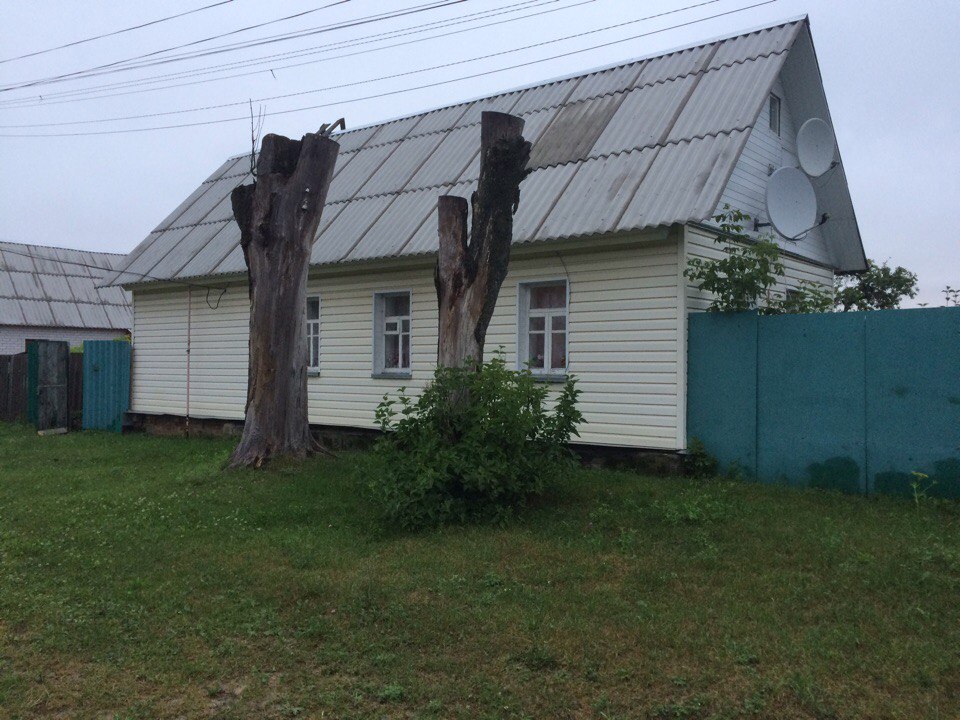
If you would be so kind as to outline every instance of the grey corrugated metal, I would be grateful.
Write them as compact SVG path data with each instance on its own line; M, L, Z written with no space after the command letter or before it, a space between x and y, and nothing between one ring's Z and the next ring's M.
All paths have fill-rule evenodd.
M311 264L326 264L340 261L356 243L360 241L368 229L396 197L381 195L357 200L349 203L337 217L318 237L314 245L311 256Z
M646 62L640 61L589 74L583 77L569 98L567 102L576 102L605 94L621 91L633 87Z
M336 134L331 137L339 144L341 154L355 150L367 143L379 128L375 126Z
M619 218L634 195L638 184L647 172L657 152L657 147L644 150L596 158L577 165L579 169L540 228L538 233L542 237L574 237L583 235L607 233L616 230Z
M514 237L517 242L533 240L537 238L536 232L544 218L551 212L566 186L580 167L582 163L571 163L562 165L539 169L530 174L521 187L521 203L514 219Z
M641 185L647 191L635 193L618 225L618 230L628 230L707 218L713 213L723 189L746 141L749 131L736 131L731 133L660 147Z
M388 144L372 146L359 151L333 180L329 189L327 199L327 204L348 200L354 197L362 185L368 181L377 170L398 147L398 141Z
M239 246L240 240L240 231L238 226L231 220L219 224L219 228L212 238L204 244L202 248L176 273L175 277L186 278L201 274L205 268L215 267L235 248Z
M95 285L126 259L119 255L7 242L0 242L0 324L14 325L129 329L132 323L129 294L120 288L112 289L104 300L99 294ZM113 321L90 324L88 320L93 314L84 315L83 307L100 307L106 304L115 305L118 310Z
M444 139L444 133L431 133L404 139L376 170L376 171L359 189L356 194L361 197L394 191L404 187L414 174Z
M590 152L591 156L601 156L638 148L650 147L659 143L665 138L685 99L696 81L696 76L689 76L670 82L651 86L642 90L628 93Z
M605 95L564 106L557 113L538 141L534 145L530 156L529 167L536 168L581 160L589 156L592 147L610 121L624 99L623 93Z
M703 137L718 131L752 127L759 111L782 65L784 55L772 55L764 58L727 66L704 73L670 132L667 142Z
M530 167L539 168L525 181L515 225L518 241L537 241L626 230L707 218L713 212L773 81L805 21L793 21L754 32L546 84L444 108L335 136L342 142L336 175L332 183L310 263L321 264L429 252L436 248L436 197L451 190L458 193L474 185L479 171L479 120L484 109L519 114L526 120L525 136L534 142ZM173 226L194 225L189 233L154 233L130 254L123 271L107 281L136 283L139 272L168 279L244 271L238 233L230 220L229 191L246 179L236 159L215 173L182 209Z
M4 297L0 297L0 325L21 325L26 324L20 301Z
M801 23L793 23L788 25L770 28L736 37L720 44L714 57L707 68L715 68L727 64L744 61L746 59L774 53L782 53L788 50L794 41L801 27Z
M438 216L436 204L434 204L428 217L419 227L415 233L407 242L403 249L402 255L421 255L436 252L438 245L438 232L437 228ZM477 185L476 181L470 181L440 188L433 190L437 196L449 194L469 198L476 189Z

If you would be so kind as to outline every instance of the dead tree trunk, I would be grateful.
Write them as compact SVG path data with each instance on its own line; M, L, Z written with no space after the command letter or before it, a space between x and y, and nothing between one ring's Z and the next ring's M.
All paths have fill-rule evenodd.
M234 214L241 231L241 244L248 271L250 311L248 390L243 434L228 463L233 467L248 466L260 467L265 460L282 455L304 458L314 447L308 424L306 374L307 353L305 329L306 289L309 258L339 150L338 144L322 134L307 134L299 141L268 133L262 140L254 184L236 187L230 195Z
M532 146L522 136L524 121L519 117L497 112L483 112L481 124L481 162L479 184L472 196L472 223L469 240L467 236L467 201L463 198L449 195L439 197L439 252L435 275L439 312L438 365L450 367L462 367L469 361L482 362L486 334L502 283L507 273L512 241L513 217L519 202L521 182L529 172L526 168Z

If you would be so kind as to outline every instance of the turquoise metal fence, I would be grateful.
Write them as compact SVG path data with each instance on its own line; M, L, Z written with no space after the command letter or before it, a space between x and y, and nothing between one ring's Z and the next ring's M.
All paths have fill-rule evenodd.
M700 439L725 468L733 465L750 478L802 487L822 487L861 493L910 494L915 471L925 473L933 484L928 494L960 498L960 308L928 308L893 311L775 316L707 313L690 315L688 351L688 435Z
M83 357L83 395L82 426L84 430L93 429L121 432L125 413L129 410L130 394L131 352L130 344L127 342L109 341L85 341Z

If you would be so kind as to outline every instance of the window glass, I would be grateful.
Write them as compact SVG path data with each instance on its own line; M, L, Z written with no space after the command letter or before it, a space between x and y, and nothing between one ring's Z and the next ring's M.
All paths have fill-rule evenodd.
M561 374L565 372L567 365L567 287L565 282L521 286L525 296L525 303L520 303L527 315L526 322L520 325L525 331L520 338L521 352L528 366L535 371Z
M374 372L393 371L405 371L410 369L410 293L383 293L375 295L375 326L374 349L375 363Z
M385 316L390 317L409 315L409 294L395 294L385 296Z
M535 309L558 308L566 307L566 289L565 284L557 284L555 285L538 285L530 288L530 308Z
M566 334L562 332L555 332L551 334L551 362L550 367L555 370L566 368Z
M776 95L771 93L769 101L769 117L770 129L778 135L780 135L781 123L781 99Z
M318 370L320 357L319 353L320 347L320 300L319 296L307 296L307 315L306 331L307 339L307 365L309 370Z
M529 347L528 360L530 368L539 369L544 368L545 356L545 337L543 333L531 333L529 337Z

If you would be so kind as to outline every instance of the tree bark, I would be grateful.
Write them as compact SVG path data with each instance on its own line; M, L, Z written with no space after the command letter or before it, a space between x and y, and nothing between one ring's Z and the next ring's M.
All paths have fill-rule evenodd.
M467 200L456 196L441 196L438 203L439 221L439 251L435 274L439 311L438 365L461 368L469 362L482 363L486 332L508 267L512 242L513 216L519 204L520 184L529 172L526 168L532 146L522 136L524 121L518 117L498 112L483 112L481 123L481 163L478 187L471 197L472 221L469 242L467 236Z
M307 278L310 254L339 151L338 143L320 134L307 134L299 141L268 133L263 139L253 184L236 187L230 195L234 214L241 231L241 243L248 272L250 307L248 389L243 434L230 459L230 467L250 466L259 467L267 460L281 455L304 458L315 448L308 424L306 375L307 355L305 320Z

